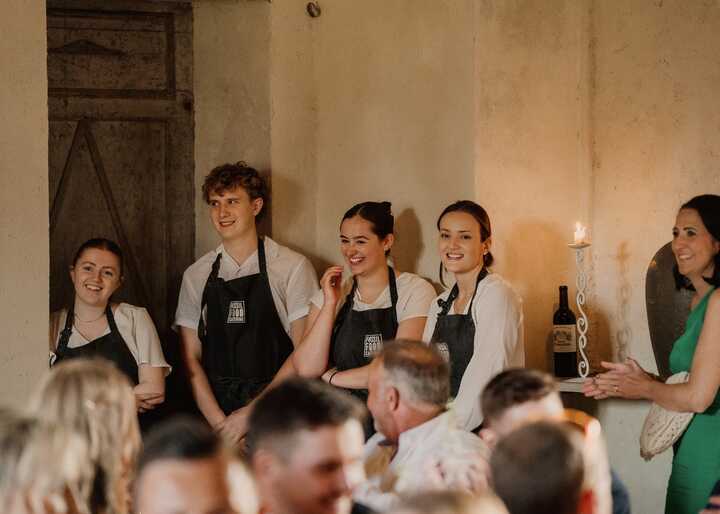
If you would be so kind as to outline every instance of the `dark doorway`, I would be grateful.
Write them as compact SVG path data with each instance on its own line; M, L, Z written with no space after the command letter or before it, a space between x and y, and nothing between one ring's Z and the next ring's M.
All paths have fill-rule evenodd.
M192 9L190 1L167 2L132 0L47 0L49 115L50 274L50 310L57 310L73 299L72 285L68 277L68 266L77 247L90 237L107 237L120 243L126 258L125 282L115 299L148 308L156 325L168 359L180 373L176 338L170 329L183 271L194 259L194 189L192 59Z
M194 231L192 49L192 13L190 3L113 0L49 0L48 4L48 29L50 237L50 310L61 308L73 297L67 271L75 249L87 238L99 236L117 240L126 255L126 279L117 299L148 308L163 339L168 335L183 270L193 261Z

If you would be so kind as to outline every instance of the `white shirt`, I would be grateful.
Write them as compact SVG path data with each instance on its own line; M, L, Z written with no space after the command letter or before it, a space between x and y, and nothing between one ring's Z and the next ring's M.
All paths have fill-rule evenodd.
M365 443L364 458L367 480L357 488L354 494L354 500L380 512L384 512L396 506L401 496L434 489L464 489L468 474L484 482L487 475L487 462L489 458L489 449L479 437L458 427L452 413L445 412L426 422L402 433L399 437L397 451L393 457L395 447L387 445L382 434L376 433ZM437 472L440 467L443 473Z
M306 257L265 237L264 243L268 276L273 300L279 317L285 331L290 334L290 323L307 315L310 296L318 289L318 280L314 268ZM203 256L184 272L173 329L180 326L196 330L200 319L202 293L217 255L223 253L218 274L219 278L227 281L259 273L259 263L257 250L250 255L242 264L238 264L221 245Z
M403 272L396 276L396 282L398 298L396 309L398 323L414 318L427 316L428 310L432 301L436 295L435 289L428 281L413 273ZM369 303L363 301L359 288L355 290L353 306L353 310L358 311L387 308L392 305L389 284L374 301ZM336 312L340 310L352 288L352 277L343 283L341 298L336 308ZM320 310L324 303L324 297L321 289L312 296L311 302Z
M458 393L452 404L456 414L459 425L467 430L472 430L481 424L483 418L480 405L480 395L485 386L496 374L510 367L523 367L525 362L524 347L522 300L507 282L498 275L491 272L479 283L472 305L472 317L475 327L474 352L462 378ZM430 307L422 341L431 342L440 309L437 301L433 301ZM436 298L445 301L449 295L449 289ZM454 303L447 314L454 314ZM463 314L467 314L470 303L469 301Z
M166 367L166 375L170 373L171 368L165 359L160 341L154 324L146 308L134 306L126 303L120 303L112 313L118 330L138 365L147 364L153 367ZM50 322L53 329L52 334L56 334L54 347L57 348L62 330L64 329L67 316L67 309L53 312L50 317ZM73 324L71 335L68 342L68 348L77 348L90 343L83 335L79 333ZM50 364L54 363L57 355L51 351ZM100 337L110 333L109 325Z

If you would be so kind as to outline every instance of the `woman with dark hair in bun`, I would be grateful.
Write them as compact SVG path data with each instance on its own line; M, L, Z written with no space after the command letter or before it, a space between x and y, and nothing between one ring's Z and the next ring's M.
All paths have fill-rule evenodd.
M670 369L673 374L689 372L687 383L667 384L647 372L632 358L623 363L602 362L607 371L587 380L584 385L584 395L598 399L614 397L636 400L640 399L652 401L668 411L694 413L692 420L674 446L672 468L667 491L665 513L670 514L693 514L699 512L705 505L720 474L720 362L720 294L716 290L720 284L720 196L708 194L694 197L679 208L672 232L672 249L676 262L673 271L678 289L684 288L692 291L691 310L685 324L685 331L674 343L669 358Z
M423 340L437 345L438 349L449 358L451 365L451 394L454 398L453 406L458 424L468 430L474 430L480 426L483 419L479 403L480 393L491 378L505 368L524 366L523 315L521 299L506 281L488 269L492 265L490 220L485 210L473 201L457 201L445 208L438 220L441 283L445 283L445 271L454 278L454 284L431 304L424 333Z
M346 389L366 401L367 395L368 373L367 366L385 341L400 338L420 340L425 326L428 307L435 296L435 290L429 282L414 274L400 271L388 264L388 256L394 241L394 219L389 202L364 202L354 206L344 214L340 227L340 249L351 275L350 279L342 282L343 266L335 265L327 269L320 280L321 290L312 296L304 336L266 390L270 389L289 376L319 377L334 386ZM245 421L251 410L252 403L242 409ZM372 432L370 424L365 429Z
M300 375L319 376L332 385L352 390L361 397L365 398L368 378L366 366L385 341L398 338L420 339L426 322L427 309L436 293L431 284L415 274L398 271L388 264L388 256L394 241L394 221L390 202L364 202L354 206L344 214L340 227L340 249L352 278L342 283L343 266L330 266L321 279L321 290L312 298L307 330L302 342L291 359Z

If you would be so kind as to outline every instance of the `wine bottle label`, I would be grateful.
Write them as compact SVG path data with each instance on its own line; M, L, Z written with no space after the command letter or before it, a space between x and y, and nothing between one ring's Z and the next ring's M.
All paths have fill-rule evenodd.
M553 342L553 351L556 353L569 353L577 351L577 346L575 325L553 325L553 330L552 334Z

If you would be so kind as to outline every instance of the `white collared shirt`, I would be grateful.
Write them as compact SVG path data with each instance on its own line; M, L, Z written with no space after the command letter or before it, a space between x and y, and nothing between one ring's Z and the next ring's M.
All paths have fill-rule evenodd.
M366 442L364 459L367 480L357 488L354 494L355 500L373 509L382 512L394 507L402 495L435 489L464 489L467 475L486 477L490 450L479 437L457 426L452 412L445 412L428 421L400 434L396 453L394 446L388 446L382 433L376 433Z
M138 365L147 364L153 367L166 367L165 375L170 374L171 368L165 359L160 341L154 324L148 312L145 308L121 302L113 311L113 316L118 330ZM67 317L67 310L63 309L50 314L50 323L55 335L55 343L53 347L57 348L62 330L64 329ZM68 342L68 348L77 348L85 345L90 342L77 331L74 325ZM50 364L54 363L56 359L55 353L51 351ZM109 325L100 337L110 333Z
M285 330L289 335L291 322L308 315L309 300L318 287L317 275L309 260L302 255L277 243L268 237L264 237L266 262L271 292L279 318ZM218 274L219 278L227 281L259 273L258 251L253 252L243 263L238 264L224 248L222 244L218 248L202 256L184 272L173 329L179 326L197 330L200 317L202 294L217 254L223 253Z
M436 295L436 291L428 281L415 274L407 272L401 272L396 277L396 284L398 296L396 310L398 323L414 318L427 316L428 310L433 299ZM387 308L392 305L389 284L373 302L364 302L358 288L354 293L353 310L362 311ZM347 296L352 289L353 281L350 277L342 284L341 296L336 307L336 313L340 310L344 304ZM311 303L320 310L324 303L324 296L321 289L312 296Z
M458 393L452 404L452 409L455 410L459 425L467 430L472 430L478 427L483 419L480 404L480 395L485 386L496 374L510 367L523 367L525 362L524 347L522 300L507 282L495 273L490 273L479 283L475 297L472 303L472 317L475 327L474 352L462 378ZM423 341L430 343L441 308L436 299L446 300L451 290L447 290L431 303L423 336ZM455 314L453 305L447 314ZM467 314L470 303L469 301L463 314Z

